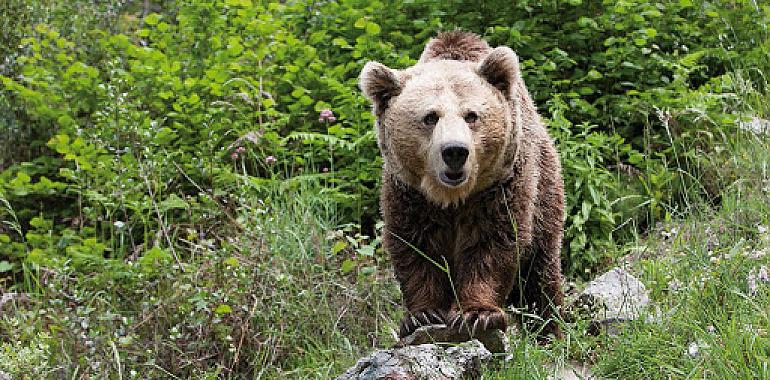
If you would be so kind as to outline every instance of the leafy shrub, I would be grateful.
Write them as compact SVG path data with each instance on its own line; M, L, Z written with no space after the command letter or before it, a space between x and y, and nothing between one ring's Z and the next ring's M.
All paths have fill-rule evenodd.
M226 235L240 229L243 222L240 210L302 186L312 186L333 202L339 221L356 223L370 234L377 218L376 196L380 165L369 107L356 89L356 78L364 61L374 59L395 67L411 65L427 39L438 30L460 27L481 33L493 44L508 44L519 53L527 84L549 120L562 151L569 198L564 257L570 274L583 274L606 260L605 245L617 237L616 225L627 217L648 222L663 218L704 188L695 158L704 136L736 122L717 101L737 91L727 73L739 56L744 64L744 80L760 88L768 65L761 51L767 47L768 10L746 0L725 7L723 1L698 5L688 1L638 2L527 1L470 3L417 0L398 4L352 0L337 2L276 2L241 0L180 0L167 12L120 18L119 28L91 29L102 21L40 24L15 37L22 47L13 49L14 64L0 75L5 103L20 113L36 151L0 172L0 191L15 211L19 229L0 229L0 245L17 281L25 262L48 265L60 258L118 261L152 252L167 252L177 266L184 266L184 236L216 229ZM636 198L635 213L621 215L616 200ZM728 29L734 22L745 26L737 35ZM623 167L636 173L628 177L614 169ZM328 108L334 119L318 116ZM661 113L674 117L664 123ZM5 131L19 129L6 123Z

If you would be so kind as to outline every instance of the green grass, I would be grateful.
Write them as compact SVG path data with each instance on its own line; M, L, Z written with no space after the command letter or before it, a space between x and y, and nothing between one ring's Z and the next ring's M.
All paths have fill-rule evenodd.
M702 197L677 212L678 217L662 223L626 246L617 247L619 252L626 252L621 262L647 285L656 308L650 310L650 317L625 325L620 335L591 337L585 333L585 320L565 324L566 340L547 346L538 346L529 336L515 339L511 361L490 367L483 377L490 379L547 379L551 366L571 362L586 363L599 378L630 379L676 379L680 378L745 379L770 378L770 282L757 281L757 289L751 289L748 277L764 266L770 270L770 233L766 229L770 223L770 141L766 138L740 133L729 139L722 152L699 163L706 168L717 171L715 177L727 180L716 204Z
M727 171L738 170L741 176L723 190L719 206L695 205L686 219L668 223L655 231L644 243L646 254L632 265L652 291L653 299L661 310L660 322L634 322L621 336L605 339L607 349L597 357L596 371L612 378L770 378L770 298L770 284L760 282L753 295L748 283L749 272L770 264L770 235L764 230L770 223L770 173L767 169L770 164L770 145L767 140L744 136L739 144L735 144L721 168Z
M170 263L146 267L133 262L122 267L124 276L76 275L66 265L39 273L40 291L27 299L4 304L0 332L6 338L0 349L0 370L24 379L43 378L331 378L374 349L390 346L400 313L399 295L386 258L380 250L368 251L375 237L351 237L333 220L334 206L310 187L243 208L238 217L249 222L221 247L210 247L205 237L190 237L194 258L181 271ZM770 378L770 283L760 281L753 295L746 278L761 265L770 266L770 233L762 229L770 223L770 143L765 139L741 135L739 141L709 160L719 170L740 175L726 186L717 203L691 203L684 216L661 224L628 245L616 247L619 252L629 252L628 266L650 289L652 299L660 309L659 320L629 323L619 336L588 336L586 319L564 324L567 338L544 347L527 334L513 338L509 361L498 360L486 369L484 379L546 379L553 367L569 362L587 363L600 377L624 379L715 378Z
M15 378L204 379L227 378L266 379L329 379L372 351L393 345L402 309L397 284L376 236L360 236L352 226L339 224L337 207L320 184L300 184L295 189L276 191L259 199L247 189L232 198L238 206L233 215L241 229L228 225L211 228L210 236L196 233L181 237L186 255L182 268L167 256L148 255L95 265L86 270L70 260L24 272L24 280L15 290L28 293L2 305L0 312L0 370ZM586 363L601 378L634 379L770 379L770 283L758 281L755 293L749 285L749 276L770 263L770 210L770 138L742 132L724 132L700 140L668 134L675 151L669 153L679 179L654 189L678 194L657 217L639 218L648 205L633 208L629 221L643 220L651 227L631 229L638 235L608 249L645 283L657 308L651 319L628 323L619 336L589 336L586 318L563 324L566 339L540 346L529 332L513 338L509 360L496 360L484 371L483 379L545 379L558 367L570 362ZM770 110L765 91L757 91L741 81L741 68L736 66L737 105L728 105L737 114L767 117ZM707 141L707 146L683 145L682 141Z
M245 231L237 232L222 248L211 248L206 238L193 240L194 259L185 264L183 272L167 264L148 267L130 264L123 268L123 277L93 275L76 277L67 266L40 275L43 288L28 301L5 304L0 333L6 338L0 358L0 369L20 378L77 378L82 375L97 378L173 378L169 373L182 378L226 378L237 372L239 378L330 378L373 347L392 343L393 317L399 304L398 295L387 265L372 266L383 254L356 259L354 267L345 274L341 270L342 260L353 253L347 249L332 255L331 247L338 239L330 220L321 217L329 206L322 197L309 191L300 191L246 211L240 216L249 220ZM29 347L30 352L18 351L18 347Z

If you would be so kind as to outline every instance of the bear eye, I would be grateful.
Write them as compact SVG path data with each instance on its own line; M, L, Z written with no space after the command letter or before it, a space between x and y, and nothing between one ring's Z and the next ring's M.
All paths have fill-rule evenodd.
M423 122L425 125L432 126L436 124L437 124L439 117L437 113L435 112L430 112L423 118Z
M475 123L478 119L478 115L475 112L471 111L472 112L468 112L464 117L465 122L469 124Z

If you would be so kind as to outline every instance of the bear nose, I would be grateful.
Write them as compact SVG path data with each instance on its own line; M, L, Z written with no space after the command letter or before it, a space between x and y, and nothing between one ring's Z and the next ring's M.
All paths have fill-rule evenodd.
M455 143L443 145L441 153L443 160L449 168L453 171L460 171L465 163L470 151L468 149L465 145Z

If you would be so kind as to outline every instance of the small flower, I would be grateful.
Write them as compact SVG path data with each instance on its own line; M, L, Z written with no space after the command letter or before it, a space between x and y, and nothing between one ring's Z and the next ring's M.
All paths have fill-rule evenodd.
M759 270L758 272L757 279L763 282L770 282L770 277L766 266L762 266Z
M237 152L233 152L231 155L231 157L234 161L235 160L238 158L238 154Z
M336 118L331 110L327 109L325 109L320 112L319 117L319 122L323 122L334 123L336 120Z
M329 168L327 167L323 167L322 170L323 173L325 173L329 172Z
M757 276L755 272L756 268L752 268L749 273L746 280L747 281L747 285L750 295L756 295L758 292Z
M237 153L243 153L245 152L245 148L241 146L239 146L236 150Z
M268 164L271 164L276 162L277 161L275 157L271 155L265 158L265 162Z
M125 223L121 221L116 221L112 224L118 229L122 229L125 225Z
M715 333L716 330L714 326L712 325L708 325L710 326L707 326L706 330L710 333Z
M763 249L758 249L747 253L748 257L754 259L758 259L763 257L769 254L770 252L770 248L767 248Z
M764 234L768 232L768 228L767 226L759 225L758 227L758 231L760 234Z
M695 342L691 342L689 346L688 345L687 353L690 357L694 358L698 357L700 353L700 349L698 344Z
M671 291L677 291L681 289L683 285L681 281L677 279L672 279L674 280L669 281L667 285L668 289Z

